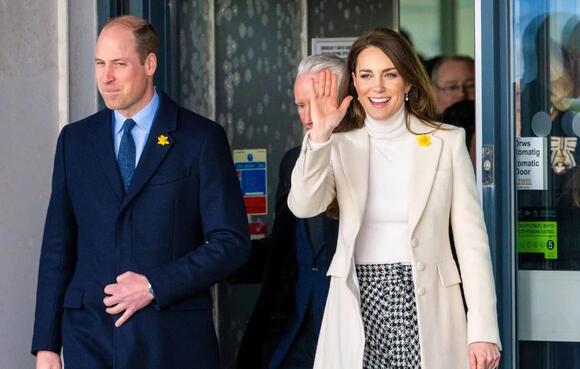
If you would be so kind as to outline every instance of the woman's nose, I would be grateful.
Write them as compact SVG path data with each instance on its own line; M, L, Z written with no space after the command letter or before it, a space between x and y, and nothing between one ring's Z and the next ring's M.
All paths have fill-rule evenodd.
M384 88L384 80L383 82L382 78L376 78L374 79L373 80L373 84L372 86L373 90L380 91L382 91Z

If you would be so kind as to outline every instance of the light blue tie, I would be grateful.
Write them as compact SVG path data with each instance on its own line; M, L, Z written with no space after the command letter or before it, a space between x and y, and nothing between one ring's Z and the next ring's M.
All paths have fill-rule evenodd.
M130 184L135 169L136 151L135 143L131 132L136 123L131 119L127 119L124 123L122 129L123 129L123 133L120 144L118 155L118 164L123 185L126 192Z

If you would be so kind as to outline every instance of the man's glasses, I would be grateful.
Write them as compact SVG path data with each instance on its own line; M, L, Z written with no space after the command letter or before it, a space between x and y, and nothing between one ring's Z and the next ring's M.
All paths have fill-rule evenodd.
M461 85L457 84L450 85L446 86L440 86L434 83L433 84L436 88L442 91L447 94L455 94L461 92L461 93L466 92L472 92L475 88L475 83L472 81L468 81Z

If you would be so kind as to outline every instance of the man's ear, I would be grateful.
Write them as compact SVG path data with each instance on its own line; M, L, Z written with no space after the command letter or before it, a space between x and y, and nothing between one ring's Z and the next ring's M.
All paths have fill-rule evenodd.
M146 58L144 63L146 70L146 74L149 76L153 76L155 73L157 66L157 58L155 54L154 53L150 53Z

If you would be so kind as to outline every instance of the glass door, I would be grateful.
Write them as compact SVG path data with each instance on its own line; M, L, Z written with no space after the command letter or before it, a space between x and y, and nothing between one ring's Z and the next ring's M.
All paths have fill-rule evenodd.
M515 132L514 161L516 193L515 238L515 249L517 257L516 304L518 367L528 369L567 369L580 368L580 169L580 147L577 147L580 132L580 0L523 0L511 2L511 71L513 91L513 128Z

